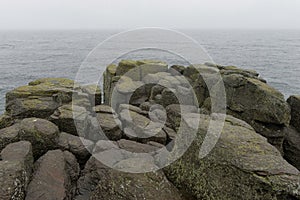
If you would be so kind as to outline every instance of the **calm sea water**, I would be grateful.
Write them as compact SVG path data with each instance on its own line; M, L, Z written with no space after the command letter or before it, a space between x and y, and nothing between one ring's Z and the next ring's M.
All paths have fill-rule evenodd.
M5 98L5 93L10 90L18 86L27 84L30 81L43 77L58 77L75 78L78 68L87 55L97 44L112 35L119 32L115 31L0 31L0 113L4 112ZM256 70L267 80L269 84L281 91L287 97L292 94L300 94L300 31L238 31L213 30L209 31L182 31L197 40L206 50L216 63L227 65L235 65L242 68L252 69ZM118 48L118 44L112 44L111 48L107 49L108 53ZM163 59L160 55L153 52L150 57L152 58ZM166 57L166 61L171 64L178 62ZM129 41L127 45L132 45Z

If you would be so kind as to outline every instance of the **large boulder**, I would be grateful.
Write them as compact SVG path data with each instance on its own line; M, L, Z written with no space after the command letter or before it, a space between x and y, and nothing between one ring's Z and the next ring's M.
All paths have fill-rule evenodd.
M203 106L203 110L210 111L211 103L209 90L208 86L216 85L216 78L215 74L219 73L222 76L226 92L227 109L227 113L245 121L255 128L256 132L268 138L268 141L282 151L282 145L286 132L285 128L290 123L290 110L289 106L285 101L284 97L280 92L266 84L266 81L259 77L259 75L256 71L243 69L232 66L224 66L208 63L203 64L205 65L196 65L190 66L185 69L183 74L188 78L193 86L199 105Z
M92 200L105 199L109 200L122 199L132 200L135 199L144 199L163 200L167 199L178 200L182 199L180 194L176 188L172 185L161 171L144 174L124 173L117 171L112 171L105 176L99 181L98 185L92 195L90 199Z
M61 200L72 200L75 194L76 185L76 181L79 175L79 166L74 155L67 151L63 152L60 150L54 150L48 152L38 160L35 164L35 171L32 180L29 185L26 197L26 200L41 200L41 196L43 200L54 200L52 199Z
M240 117L249 122L256 121L264 123L284 125L288 125L290 121L290 110L289 106L285 101L284 96L279 92L273 88L262 82L256 79L252 78L248 78L243 76L239 74L230 74L223 77L224 83L226 87L228 109L233 112L237 113Z
M26 86L22 86L15 89L11 91L6 94L6 110L8 115L14 118L28 118L30 117L47 118L59 107L65 104L71 103L73 97L75 98L73 102L74 104L79 105L86 107L91 107L91 104L97 105L101 103L101 93L100 88L96 85L89 85L81 86L77 84L72 80L61 78L43 78L31 82Z
M13 199L18 200L23 200L26 194L26 190L32 173L33 163L32 148L30 143L26 141L23 141L15 143L9 144L6 148L2 150L1 154L0 169L0 200L9 200Z
M153 166L141 157L139 159L127 158L123 155L117 153L113 144L120 148L133 152L144 153L148 151L154 151L158 147L142 144L140 144L130 141L123 140L118 143L112 144L107 141L99 141L95 148L95 153L97 154L101 151L110 151L113 157L110 158L116 160L118 155L120 160L116 164L114 169L108 167L97 160L97 156L90 158L86 165L78 182L79 194L75 199L77 200L94 199L129 199L127 200L136 199L182 199L178 191L167 179L162 171L147 173L127 173L116 170L116 168L120 169L124 167L129 168L137 165L146 167L151 167Z
M96 197L100 192L101 188L95 189L100 185L99 181L104 180L112 180L116 179L118 175L112 177L110 174L117 169L124 169L124 167L129 170L136 167L144 169L148 169L153 167L154 161L149 158L152 156L145 154L149 152L149 154L158 150L158 147L151 145L143 144L132 141L126 140L122 140L115 142L105 140L101 140L97 142L93 151L93 155L86 164L81 176L78 182L78 190L79 194L74 198L77 200L83 200L88 199L92 196ZM135 189L136 186L132 185L128 185L130 190ZM105 161L105 165L113 166L114 169L108 167L104 165L101 161ZM117 197L113 195L107 195L106 198ZM127 196L124 190L124 198ZM124 173L120 173L119 175L126 174ZM151 194L155 195L155 193L148 193Z
M231 117L227 117L221 135L213 149L205 158L199 158L199 150L205 138L210 120L218 120L218 116L212 119L210 116L189 113L183 117L185 132L189 132L195 129L195 118L199 119L199 129L195 140L183 157L176 161L165 169L168 178L179 188L194 196L195 199L252 199L277 200L300 199L299 181L300 175L299 171L284 160L278 150L267 142L265 138L256 133L251 126L240 120ZM210 134L218 134L211 131ZM218 135L212 135L209 137L215 137Z
M59 131L57 126L51 122L43 119L35 118L26 118L20 122L19 140L24 140L29 141L32 143L33 149L33 154L35 158L38 158L49 150L51 150L57 148L57 144L59 135Z
M299 96L294 95L294 96L289 97L287 101L289 104L291 108L291 125L294 126L300 133L300 96L298 95Z
M299 170L300 170L300 133L293 127L289 127L287 136L285 139L283 146L284 153L284 157L285 159Z
M285 127L289 124L291 116L290 115L290 107L285 101L284 96L279 92L260 80L240 74L231 73L223 76L224 83L226 88L228 113L247 122L254 127L255 131L269 139L267 140L281 151L282 151L282 145L284 138L286 135Z
M72 99L73 87L75 86L73 81L68 79L56 78L46 78L40 79L29 83L29 85L19 87L11 91L6 94L6 109L8 114L16 118L37 117L42 118L46 118L53 113L55 109L63 103L69 103Z

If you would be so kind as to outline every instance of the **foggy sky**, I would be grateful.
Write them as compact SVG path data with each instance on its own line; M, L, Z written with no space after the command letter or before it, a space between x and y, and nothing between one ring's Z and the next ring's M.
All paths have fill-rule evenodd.
M182 29L278 29L300 29L300 0L0 0L0 29L124 29L142 27L160 27Z

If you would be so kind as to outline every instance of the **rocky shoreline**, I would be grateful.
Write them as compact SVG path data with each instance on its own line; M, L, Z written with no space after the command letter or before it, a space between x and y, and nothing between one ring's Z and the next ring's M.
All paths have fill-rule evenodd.
M47 200L124 199L128 200L139 199L167 200L220 199L294 200L300 198L300 96L292 96L286 101L281 93L268 85L255 71L242 69L232 66L222 66L209 63L191 66L169 66L164 62L148 60L123 60L117 65L109 65L104 74L103 91L96 85L81 85L71 80L60 78L46 78L37 80L8 92L6 96L6 112L0 116L0 199L34 200L41 199ZM226 110L227 114L220 137L211 152L205 158L199 159L199 150L206 137L210 123L218 121L221 114L213 112L214 104L210 94L221 85L215 74L220 74L226 93ZM162 164L176 156L171 153L162 160L161 153L176 152L182 148L179 131L186 133L195 133L195 138L183 156L165 168ZM146 173L132 173L138 169L144 169Z

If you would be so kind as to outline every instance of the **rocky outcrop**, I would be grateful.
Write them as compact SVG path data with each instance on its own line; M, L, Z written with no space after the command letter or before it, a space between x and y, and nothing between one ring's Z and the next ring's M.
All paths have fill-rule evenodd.
M28 184L31 177L33 167L33 163L32 148L30 143L25 141L20 141L22 142L12 143L2 150L1 154L0 167L0 200L9 200L13 199L20 200L24 199L26 194Z
M200 124L196 140L182 158L164 169L168 178L178 187L193 195L195 199L258 199L273 200L278 199L282 200L286 199L299 199L300 195L299 184L299 171L290 165L283 159L281 155L274 147L267 143L266 139L259 135L248 125L233 117L227 118L221 135L216 145L210 154L206 157L202 159L199 158L199 150L206 134L210 119L208 116L200 116L197 114L189 114L184 117L185 124L194 117L200 117ZM190 131L193 126L184 131Z
M165 107L172 104L198 105L204 112L211 109L209 89L206 82L210 82L210 86L215 83L216 73L221 74L226 91L227 109L228 114L232 115L247 122L254 127L256 131L268 139L269 142L275 146L283 153L282 145L287 133L286 127L288 127L291 117L289 105L285 101L284 96L278 91L266 84L265 80L259 77L258 73L252 70L246 70L237 68L233 66L221 66L208 63L201 65L195 65L184 68L176 66L167 70L160 69L160 71L156 70L151 71L145 76L141 76L139 64L139 61L132 61L124 60L117 66L109 66L104 76L110 78L104 80L104 88L109 88L104 91L104 96L107 96L106 103L117 109L120 104L125 104L129 103L138 106L145 106L147 101L151 104L159 104Z
M76 185L76 181L78 177L79 173L79 166L75 158L72 154L66 151L64 152L58 150L48 152L38 160L35 164L36 171L34 172L32 180L29 185L26 197L26 200L40 200L41 198L45 200L51 200L55 199L60 200L71 200L75 194Z
M7 94L6 112L0 116L0 150L2 150L0 162L0 199L74 199L78 200L93 199L210 199L234 199L295 200L300 198L299 184L300 176L299 152L298 109L298 96L292 96L286 103L283 95L269 86L255 71L240 69L233 66L223 66L207 63L188 67L176 65L170 67L164 62L149 60L136 61L124 60L117 65L109 65L104 74L104 99L105 105L101 104L101 91L97 85L80 85L71 80L59 78L40 79L15 89ZM223 115L210 108L215 104L209 91L220 86L220 80L215 75L221 73L225 87L227 102L227 117L220 137L213 131L207 136L208 125L212 126L213 130L218 129L214 125ZM217 138L217 144L205 158L199 157L200 147L206 138ZM174 156L178 159L169 166L165 166ZM191 136L196 132L195 141ZM189 142L193 143L188 149ZM187 151L181 153L186 147Z

